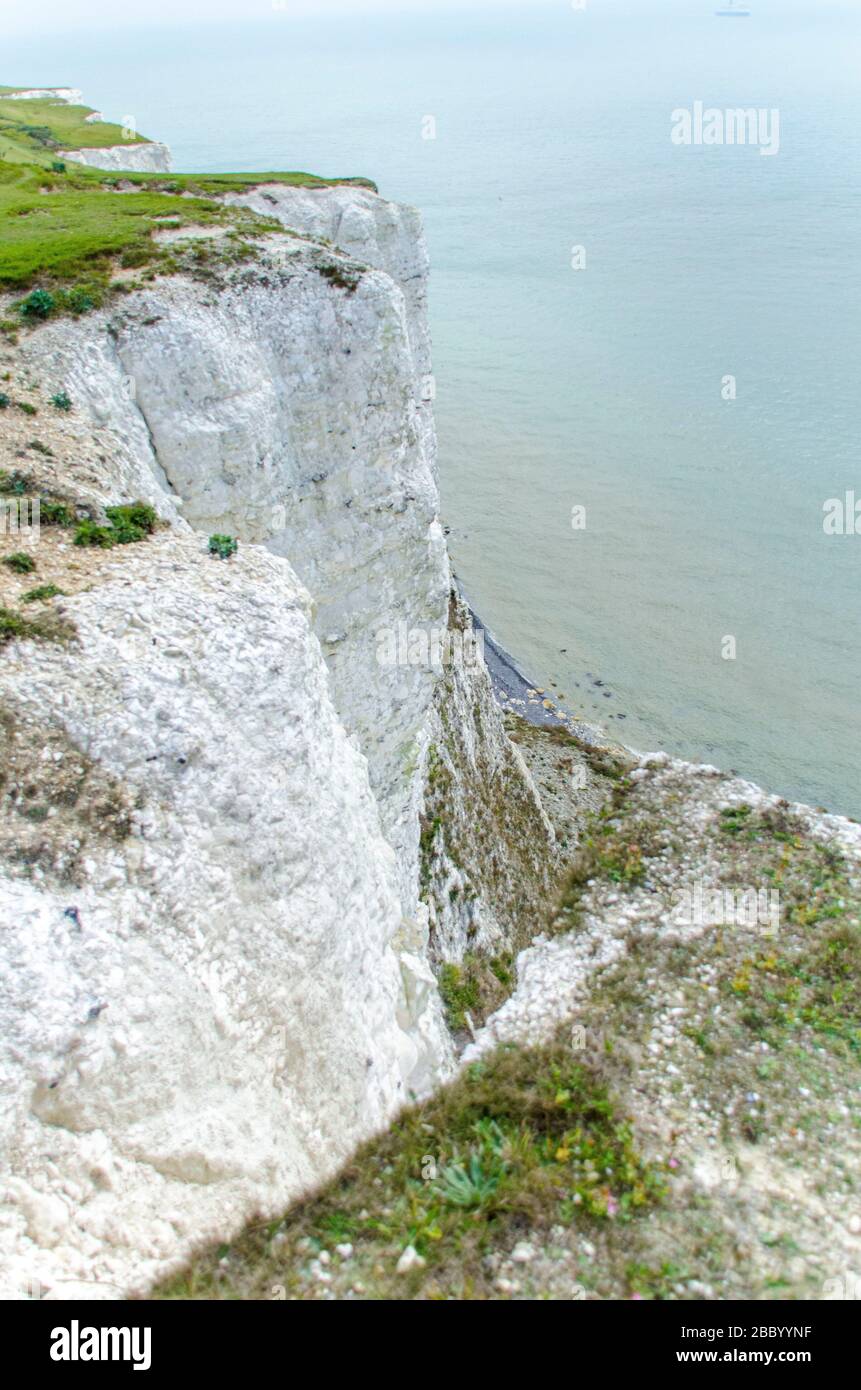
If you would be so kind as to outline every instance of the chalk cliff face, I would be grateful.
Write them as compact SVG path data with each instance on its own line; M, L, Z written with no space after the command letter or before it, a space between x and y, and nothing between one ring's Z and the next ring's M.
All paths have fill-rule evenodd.
M66 647L24 642L7 647L0 673L0 705L8 742L48 804L63 768L81 769L75 810L52 811L36 850L16 826L17 772L6 789L0 977L5 1176L0 1236L12 1292L34 1279L58 1295L144 1288L203 1239L227 1235L255 1210L271 1213L327 1175L412 1094L424 1093L450 1072L453 1055L430 962L458 958L476 938L498 943L513 928L507 888L527 867L539 894L553 857L553 835L522 760L505 738L483 664L381 659L383 641L394 633L444 634L464 625L439 521L426 314L427 260L417 215L360 188L295 190L273 185L246 195L290 229L264 239L253 261L207 278L171 277L127 296L108 312L41 326L21 347L22 369L52 392L64 388L76 405L56 442L77 497L98 505L141 497L169 524L145 545L123 547L88 586L55 603L78 632ZM440 760L446 764L446 812L457 829L458 865L426 827ZM225 563L207 554L206 536L217 531L239 537L239 553ZM520 844L528 827L529 855L506 857L506 837ZM488 868L487 837L497 817L498 855Z
M79 89L69 88L36 88L32 89L24 89L7 93L5 100L25 100L50 99L67 104L80 104L83 99L83 94Z
M336 707L368 759L385 829L398 854L404 908L412 916L416 907L418 836L415 809L415 773L425 753L423 726L437 677L428 667L379 664L377 633L405 620L411 628L445 627L450 580L447 552L439 523L431 408L421 397L430 364L423 302L416 290L407 301L399 279L410 274L425 284L426 257L416 217L363 190L337 189L314 194L315 207L331 202L369 224L367 235L379 264L393 262L386 237L400 262L391 274L294 238L274 238L263 258L214 296L209 287L167 282L141 298L118 324L115 354L130 379L159 464L184 503L182 515L197 530L235 534L289 558L316 601L315 629L328 659Z
M325 665L307 619L310 601L286 562L251 548L229 566L212 561L196 537L160 539L130 572L66 603L81 641L72 649L20 647L3 664L1 702L35 756L30 779L53 771L38 762L49 739L62 764L93 763L128 806L128 834L96 833L73 879L54 868L55 826L40 844L38 877L5 877L0 888L4 926L0 1016L5 1040L3 1149L12 1171L5 1184L3 1236L15 1246L10 1272L59 1290L61 1280L96 1280L103 1293L142 1285L186 1242L313 1184L406 1099L421 1047L421 980L411 976L409 1000L395 941L402 928L392 850L383 839L363 759L350 744L331 702Z
M132 142L120 145L60 151L60 158L94 168L118 172L125 171L148 173L162 173L171 171L171 155L169 147L161 142Z

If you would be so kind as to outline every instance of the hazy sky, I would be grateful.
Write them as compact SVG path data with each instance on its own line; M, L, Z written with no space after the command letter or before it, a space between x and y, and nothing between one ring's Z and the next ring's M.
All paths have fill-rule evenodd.
M462 0L144 0L140 5L125 5L119 0L0 0L3 31L21 34L73 29L80 26L110 29L145 23L208 23L232 19L253 22L270 16L274 10L300 15L370 11L407 13L450 8L497 8L505 4L522 4L524 0L469 0L465 6ZM550 0L531 0L531 3L550 3Z
M233 19L253 24L277 17L373 13L408 14L432 11L491 10L515 6L531 8L541 5L567 9L575 0L144 0L137 4L116 0L0 0L0 33L34 37L48 33L62 33L78 29L109 30L147 25L213 23ZM672 10L701 10L708 15L717 0L576 0L588 8L637 13L647 7L657 15ZM768 15L772 23L792 11L858 10L860 0L748 0L758 16Z

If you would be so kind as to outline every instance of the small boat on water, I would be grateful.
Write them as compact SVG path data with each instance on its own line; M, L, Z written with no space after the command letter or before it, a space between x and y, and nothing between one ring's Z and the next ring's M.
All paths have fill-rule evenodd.
M729 0L729 7L715 11L716 17L735 17L737 18L750 17L751 11L748 9L743 9L735 8L734 0Z

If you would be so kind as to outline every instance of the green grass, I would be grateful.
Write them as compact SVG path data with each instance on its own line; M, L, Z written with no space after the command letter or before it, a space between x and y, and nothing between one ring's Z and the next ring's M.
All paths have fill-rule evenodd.
M161 220L170 217L180 225L220 223L231 220L230 211L205 199L186 199L156 191L118 195L108 190L93 171L76 170L61 174L47 173L36 168L0 162L0 287L26 288L38 282L40 287L77 281L96 282L97 297L115 260L137 256L144 264L157 261L161 250L152 235Z
M40 525L47 526L67 527L72 525L74 518L73 512L70 504L42 494L40 498Z
M101 524L89 519L82 520L77 526L74 538L74 544L81 547L94 546L101 548L112 548L116 545L126 544L143 541L155 530L158 523L157 515L152 507L141 502L106 507L107 524Z
M23 473L17 470L10 472L0 469L0 494L23 496L32 490L33 481L29 474Z
M107 147L113 145L150 143L145 136L135 133L131 139L124 137L122 125L108 122L88 122L86 118L93 114L92 108L81 105L72 105L53 98L19 100L9 99L7 93L13 89L0 89L0 135L10 142L49 160L55 158L57 151Z
M50 583L35 588L24 593L21 599L21 603L39 602L46 601L56 596L63 594L63 590L54 584Z
M444 963L440 969L438 982L449 1028L456 1034L468 1028L470 1019L476 1029L506 1000L515 982L513 954L507 953L491 958L468 952L460 963Z
M177 174L131 173L113 176L113 182L119 177L126 182L145 188L158 188L169 193L190 193L204 197L217 197L229 192L239 193L267 184L278 183L293 187L325 187L345 185L363 187L377 192L377 185L371 180L361 177L339 177L327 178L300 171L288 172L269 171L265 172L227 172L216 174Z
M135 134L132 139L124 139L122 126L106 122L87 123L86 117L92 114L92 109L85 106L72 105L53 99L11 100L0 95L0 154L4 144L8 150L2 157L20 161L28 157L36 162L48 164L57 157L57 151L107 147L116 145L149 143L144 136Z
M2 563L16 573L21 574L34 572L36 568L36 563L32 556L24 552L15 552L4 557Z
M722 993L740 1004L742 1023L777 1050L804 1030L816 1034L820 1044L834 1051L861 1056L861 900L839 852L797 834L791 816L769 812L754 814L748 806L745 810L742 849L757 860L760 881L766 880L781 892L785 922L778 940L751 954L721 979ZM723 811L721 829L726 834L727 813Z
M440 970L439 981L440 994L444 1005L448 1026L452 1031L461 1030L467 1026L467 1013L474 1013L480 1001L480 992L478 983L468 968L452 963L445 963Z
M484 1256L523 1235L542 1237L558 1222L594 1230L628 1223L663 1201L669 1175L663 1165L646 1164L636 1150L628 1121L618 1115L602 1081L561 1043L528 1050L506 1047L473 1066L430 1099L403 1112L387 1132L364 1146L330 1185L277 1220L253 1225L231 1245L202 1252L183 1273L167 1282L155 1295L170 1298L261 1298L279 1283L301 1297L307 1253L346 1240L355 1246L357 1268L371 1298L487 1297L489 1288ZM410 1244L427 1263L406 1278L395 1273L398 1256Z
M115 266L176 270L169 251L155 242L152 233L168 219L171 226L223 224L245 233L281 230L279 224L243 209L228 208L219 199L226 193L246 190L262 183L278 182L293 186L322 187L346 182L374 188L370 181L358 179L324 179L304 172L228 173L218 175L110 173L69 163L62 173L52 170L59 149L123 144L121 128L107 124L84 124L89 109L50 101L4 101L0 87L0 288L80 289L80 302L90 308L100 304ZM80 312L73 303L59 302L58 312ZM131 184L138 191L117 193L117 188Z
M649 858L662 850L663 843L657 830L630 826L625 817L626 803L632 784L624 777L614 784L610 803L589 815L563 889L558 917L551 931L568 930L580 924L582 913L582 899L592 881L603 878L623 889L633 889L646 878Z
M327 182L304 174L208 177L198 180L190 176L136 176L127 180L141 191L119 194L111 189L117 178L77 167L58 174L29 165L4 162L0 148L0 288L50 287L84 281L81 289L97 302L115 265L171 269L169 252L152 238L159 226L224 225L253 235L282 229L276 224L245 209L230 209L212 196L270 179L301 186L326 186Z

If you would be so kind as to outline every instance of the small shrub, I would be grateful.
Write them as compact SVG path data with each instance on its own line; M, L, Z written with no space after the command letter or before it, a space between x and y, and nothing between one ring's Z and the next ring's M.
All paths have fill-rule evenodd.
M316 268L319 274L330 283L336 287L344 290L351 294L355 292L360 281L360 276L340 266L331 263L327 264L319 264Z
M21 316L28 319L47 319L55 309L56 302L53 296L45 290L38 289L31 292L23 301L20 306Z
M74 538L74 545L79 546L96 546L102 548L112 548L118 541L113 527L100 524L86 518L78 524Z
M29 416L35 416L38 412L37 408L28 402L16 402L17 408L23 413Z
M238 551L238 542L235 538L225 535L216 534L209 537L208 547L209 553L226 560Z
M65 162L58 160L54 160L51 164L51 171L57 173L62 173L66 172L66 166Z
M49 583L35 588L24 593L21 598L21 602L26 603L46 601L51 598L63 594L63 591L53 583Z
M31 573L37 568L34 559L28 554L24 552L15 552L3 558L3 563L9 568L15 572L20 574Z
M742 803L735 806L722 809L720 813L720 829L725 833L731 835L739 835L751 829L750 817L752 810L750 805Z
M51 396L51 404L55 406L59 411L67 412L71 410L72 403L70 398L65 391L61 391Z
M40 524L66 527L71 525L74 519L68 506L64 503L45 497L40 497Z
M96 306L96 300L88 289L81 287L75 287L67 293L65 297L66 303L70 311L77 316L92 311Z
M134 503L119 505L106 508L106 515L116 533L116 540L118 544L140 541L153 532L157 523L157 515L150 505L138 501Z
M33 440L28 443L27 447L32 450L46 457L54 457L53 452L49 447L37 440Z
M110 548L118 544L127 544L141 541L153 532L158 521L153 507L139 501L129 504L115 505L105 509L109 525L105 525L88 519L79 522L73 543L80 546L97 546L103 548Z
M11 404L9 396L2 392L0 392L0 409L6 409Z

